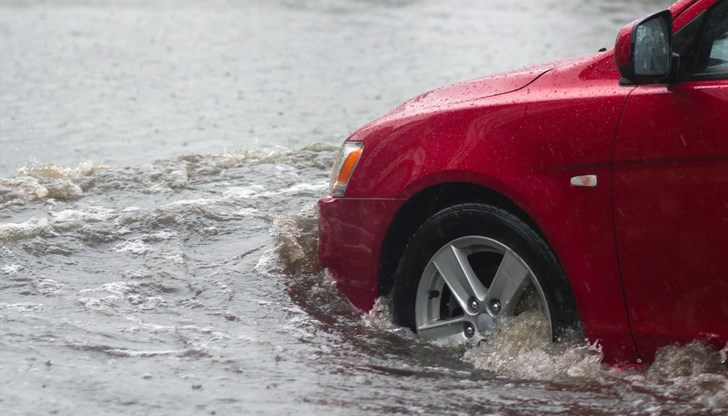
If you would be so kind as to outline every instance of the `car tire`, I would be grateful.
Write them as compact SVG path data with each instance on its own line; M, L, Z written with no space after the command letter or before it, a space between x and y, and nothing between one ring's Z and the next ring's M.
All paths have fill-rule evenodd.
M533 308L541 309L550 325L550 333L554 340L560 340L567 329L578 328L578 315L568 282L555 256L542 237L521 219L502 209L482 203L464 203L445 208L428 218L412 236L398 264L393 290L393 317L396 324L411 328L423 339L467 342L484 337L502 325L504 321Z

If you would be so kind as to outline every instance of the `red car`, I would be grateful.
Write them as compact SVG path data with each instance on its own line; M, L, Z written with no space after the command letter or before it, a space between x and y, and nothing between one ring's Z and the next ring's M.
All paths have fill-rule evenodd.
M600 342L607 362L650 362L659 346L700 339L722 348L728 339L728 0L683 0L664 11L629 24L618 35L615 48L592 55L455 84L420 95L353 133L345 142L332 172L331 196L319 201L320 259L335 277L341 291L361 310L370 310L378 296L391 296L395 323L412 328L421 338L463 341L487 335L503 319L539 307L548 319L553 337L557 340L566 328L578 328L589 340Z

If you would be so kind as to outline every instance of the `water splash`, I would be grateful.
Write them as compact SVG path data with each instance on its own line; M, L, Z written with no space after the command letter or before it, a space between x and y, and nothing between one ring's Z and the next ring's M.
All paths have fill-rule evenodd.
M294 166L295 170L310 169L327 171L331 167L336 147L322 144L312 144L296 150L284 146L271 145L226 151L220 154L191 154L172 159L163 159L147 164L129 168L114 168L108 165L88 161L72 167L33 163L19 169L13 178L0 178L0 209L10 206L49 200L70 201L79 199L92 190L98 193L119 190L128 190L152 194L169 193L195 185L201 181L206 182L215 177L225 178L226 172L257 165ZM310 188L310 184L298 184Z
M598 345L570 340L572 339L557 343L551 342L550 327L543 314L536 312L526 312L506 322L491 336L474 347L466 350L464 360L471 363L477 368L491 371L510 376L542 380L552 380L567 377L595 377L602 369L602 354Z
M401 327L394 324L392 311L393 305L390 297L379 297L370 311L361 315L360 322L366 327L381 333L386 333L395 334L399 337L410 342L417 340L417 335L408 328Z
M20 205L30 202L52 199L67 201L80 198L84 192L84 187L91 177L108 166L91 162L84 162L75 167L61 167L53 165L43 165L31 164L19 169L14 178L0 178L0 208L15 205Z
M277 243L276 253L282 264L282 272L289 275L311 274L319 272L321 268L318 259L317 249L318 245L318 232L317 219L315 207L309 207L298 215L279 215L274 217L272 233Z
M651 392L662 402L673 403L689 401L693 403L692 407L696 413L712 413L712 409L728 409L728 372L722 358L720 351L700 341L694 341L685 345L672 345L661 348L657 353L654 361L648 369L641 373L624 375L623 380L630 384L632 388Z

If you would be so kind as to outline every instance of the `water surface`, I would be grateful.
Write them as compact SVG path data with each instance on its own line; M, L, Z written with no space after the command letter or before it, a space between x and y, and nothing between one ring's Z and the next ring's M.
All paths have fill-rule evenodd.
M410 97L441 84L591 51L610 45L621 23L665 6L665 1L525 1L495 2L404 0L372 1L64 1L7 1L0 3L0 384L1 414L418 414L721 414L728 410L728 382L722 354L697 345L667 349L649 371L621 372L601 366L598 346L578 343L554 347L533 336L533 321L517 322L509 333L470 351L428 344L391 325L385 300L372 313L361 315L342 298L316 260L315 200L327 192L327 179L335 149L350 131Z

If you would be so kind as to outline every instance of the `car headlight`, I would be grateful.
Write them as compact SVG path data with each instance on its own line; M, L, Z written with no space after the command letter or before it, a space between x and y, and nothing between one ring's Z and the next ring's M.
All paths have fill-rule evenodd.
M330 188L331 196L338 198L343 197L347 186L363 152L363 143L359 142L345 142L335 160L332 172L330 178Z

